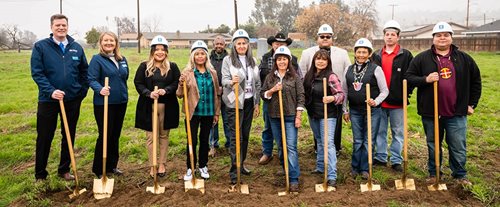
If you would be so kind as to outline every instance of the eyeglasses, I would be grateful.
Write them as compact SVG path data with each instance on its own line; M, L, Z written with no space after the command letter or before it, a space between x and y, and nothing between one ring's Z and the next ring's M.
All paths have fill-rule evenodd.
M322 35L318 37L320 37L320 39L331 39L332 37L333 36L325 35L327 36Z

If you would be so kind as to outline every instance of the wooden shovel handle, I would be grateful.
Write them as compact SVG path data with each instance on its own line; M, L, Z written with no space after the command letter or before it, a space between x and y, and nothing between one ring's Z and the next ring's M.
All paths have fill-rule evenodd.
M102 168L103 166L102 173L103 179L106 179L106 172L107 152L107 146L108 126L108 95L105 95L104 98L104 105L103 124L103 159ZM106 89L109 85L109 78L107 77L105 77L104 83L104 87L106 87Z
M324 159L324 175L323 188L326 189L327 189L327 185L328 165L328 144L329 146L328 139L328 135L329 137L328 130L328 116L327 105L328 104L324 103L324 134L323 132L324 138L323 136L324 141L323 145ZM325 78L323 78L323 94L325 98L327 95L327 79Z
M371 98L370 89L370 84L367 83L366 86L366 97L367 117L367 128L368 148L368 153L369 173L369 178L368 182L371 186L372 170L372 142L371 115L371 107L368 103L368 102Z

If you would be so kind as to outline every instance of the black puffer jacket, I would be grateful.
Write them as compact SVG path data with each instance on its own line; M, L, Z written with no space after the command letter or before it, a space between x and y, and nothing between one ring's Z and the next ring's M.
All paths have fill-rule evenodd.
M393 61L392 67L392 71L389 89L389 94L385 100L388 104L402 106L403 104L403 87L402 83L404 78L404 75L408 69L409 65L413 58L411 52L401 47L400 47L399 51ZM382 50L380 49L375 51L372 57L372 62L382 67ZM414 89L408 86L408 95ZM409 103L409 100L406 101Z
M457 100L455 108L455 115L460 116L467 115L467 110L469 105L475 108L478 104L481 94L482 87L481 84L481 78L479 68L471 56L461 51L454 45L452 45L451 62L452 60L456 73L456 90ZM422 52L416 56L410 64L405 76L411 86L418 87L417 94L417 107L419 116L432 117L434 116L433 98L433 83L427 83L425 79L431 73L438 72L438 66L435 53L433 52L434 46L430 47L432 48Z

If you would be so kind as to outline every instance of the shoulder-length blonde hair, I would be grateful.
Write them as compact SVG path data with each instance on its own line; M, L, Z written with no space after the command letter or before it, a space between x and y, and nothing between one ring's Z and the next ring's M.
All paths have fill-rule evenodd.
M164 45L163 45L165 49L165 58L161 63L159 67L156 67L155 64L154 54L157 45L153 45L151 48L150 52L149 59L147 62L146 76L149 77L150 77L153 75L157 68L160 70L162 76L166 76L168 73L170 69L170 63L168 59L168 46Z
M186 69L194 69L196 66L195 59L194 61L195 55L195 53L199 51L203 51L206 55L206 57L205 66L206 70L210 72L210 70L214 69L214 68L210 62L210 60L209 53L205 50L201 48L197 48L191 52L189 61L187 65L186 64Z
M116 35L112 32L108 32L110 31L101 33L100 37L99 38L99 48L100 54L106 56L108 55L104 50L102 47L101 42L102 44L103 38L106 34L107 35L111 36L115 41L115 49L113 50L114 56L114 57L117 61L121 61L123 58L123 57L120 52L120 47L117 35Z

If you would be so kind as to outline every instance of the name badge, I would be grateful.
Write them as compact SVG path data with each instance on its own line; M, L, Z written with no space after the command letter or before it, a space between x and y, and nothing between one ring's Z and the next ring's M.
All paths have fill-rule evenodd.
M78 61L79 59L79 57L77 56L72 56L72 60Z

